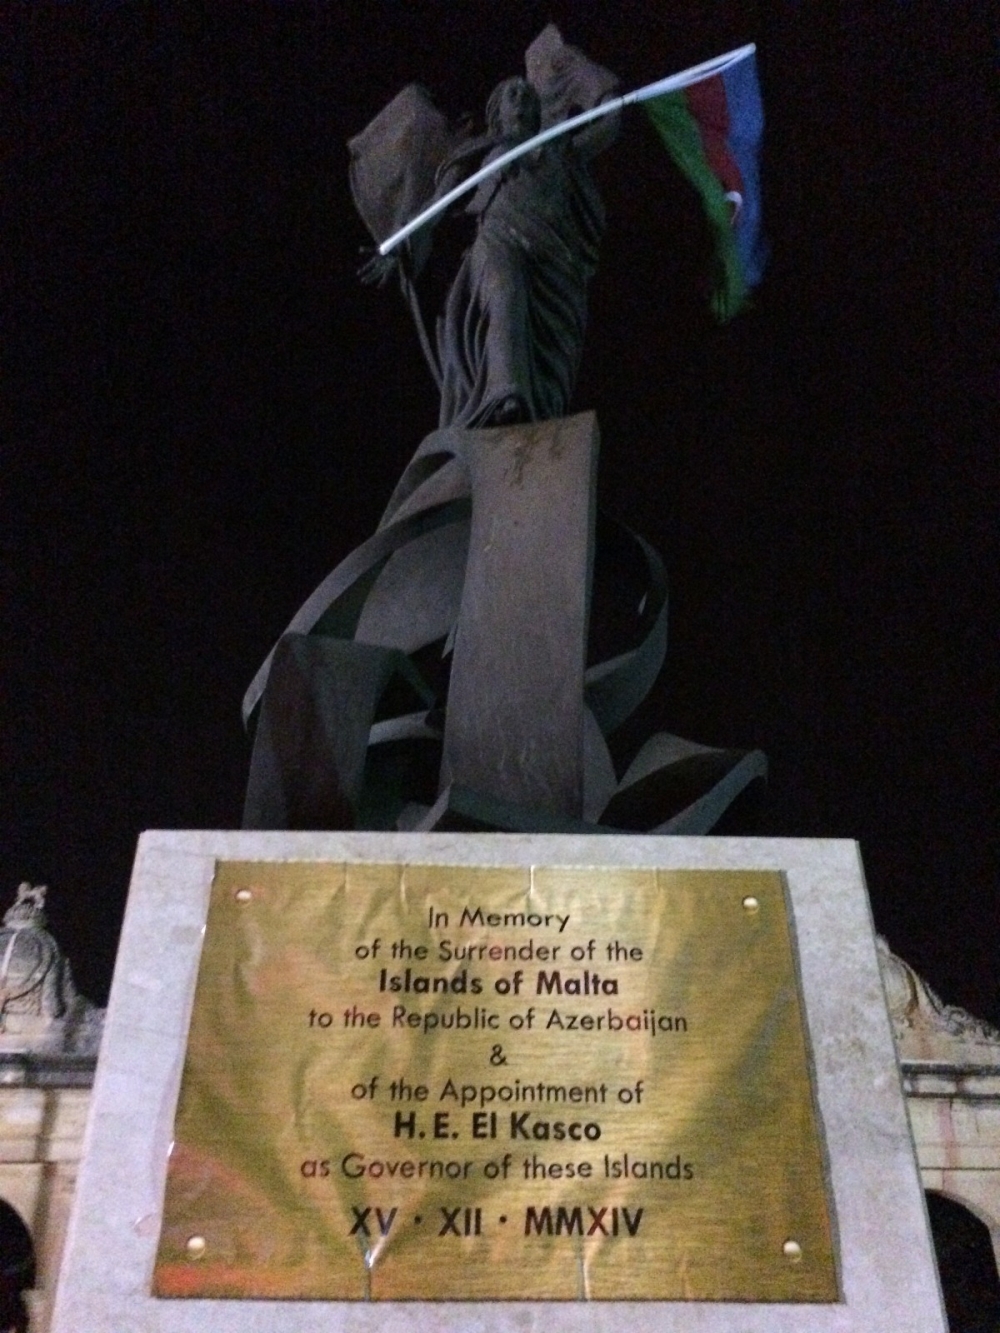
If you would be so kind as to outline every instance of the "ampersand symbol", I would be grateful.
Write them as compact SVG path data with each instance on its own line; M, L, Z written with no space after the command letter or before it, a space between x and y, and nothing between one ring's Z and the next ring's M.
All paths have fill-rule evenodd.
M507 1063L506 1057L503 1053L502 1045L498 1044L493 1046L489 1057L491 1065L497 1066L501 1066Z

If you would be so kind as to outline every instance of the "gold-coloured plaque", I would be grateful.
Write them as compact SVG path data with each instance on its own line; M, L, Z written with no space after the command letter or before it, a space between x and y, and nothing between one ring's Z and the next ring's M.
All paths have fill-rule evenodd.
M359 1300L675 1300L833 1302L840 1299L831 1213L785 886L780 873L645 869L220 862L213 887L175 1126L154 1284L158 1296Z

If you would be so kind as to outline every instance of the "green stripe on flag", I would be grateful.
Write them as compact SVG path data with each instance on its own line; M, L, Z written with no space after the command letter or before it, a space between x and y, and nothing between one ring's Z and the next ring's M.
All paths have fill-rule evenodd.
M730 207L719 180L712 170L705 156L698 126L690 112L683 91L648 100L642 104L678 168L699 193L715 240L717 272L714 276L711 304L716 318L725 323L739 312L747 299L747 289L734 239Z

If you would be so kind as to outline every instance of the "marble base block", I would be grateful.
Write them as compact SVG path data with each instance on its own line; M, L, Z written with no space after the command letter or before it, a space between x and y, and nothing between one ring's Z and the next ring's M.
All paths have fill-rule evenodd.
M487 1333L606 1333L626 1327L644 1333L943 1333L946 1325L885 999L858 848L852 841L690 837L154 831L142 835L135 864L52 1325L54 1333L388 1333ZM355 1302L159 1299L150 1295L171 1137L215 861L364 861L418 864L621 866L685 869L780 870L786 876L820 1120L826 1151L842 1299L830 1304L679 1302Z

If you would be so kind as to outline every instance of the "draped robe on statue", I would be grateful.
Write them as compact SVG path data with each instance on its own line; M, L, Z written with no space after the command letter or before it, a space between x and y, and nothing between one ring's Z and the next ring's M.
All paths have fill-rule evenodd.
M615 138L618 115L610 115L527 154L475 188L466 211L476 217L476 236L461 262L436 327L436 359L441 398L439 424L472 427L489 424L498 405L517 398L527 419L544 420L567 414L583 347L589 281L595 271L604 224L603 206L590 173L590 159ZM411 84L351 143L351 184L358 210L378 242L419 211L431 198L505 150L490 139L472 140L467 129L453 130L422 89ZM617 79L564 42L551 24L526 52L527 78L540 97L544 128L616 94ZM429 253L430 227L414 236L408 267L416 278Z

